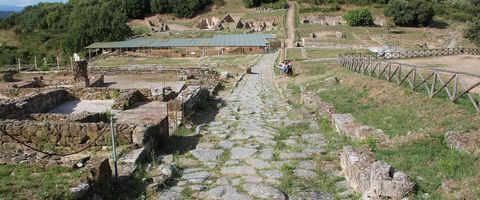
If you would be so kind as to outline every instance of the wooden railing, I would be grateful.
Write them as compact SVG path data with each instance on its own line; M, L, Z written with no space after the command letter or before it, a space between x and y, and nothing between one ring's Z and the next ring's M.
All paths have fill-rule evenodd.
M352 53L342 54L338 57L343 58L356 58L377 59L394 59L411 58L426 57L439 56L456 55L465 54L476 55L480 55L480 48L447 48L445 49L432 49L412 50L408 51L388 52L379 52L357 53Z
M339 63L344 67L355 72L396 83L399 85L406 83L414 91L418 91L425 88L430 98L437 97L443 90L446 94L450 101L455 102L462 98L469 100L478 112L480 112L479 97L477 94L472 94L473 90L480 94L480 75L467 72L454 71L445 69L424 67L415 65L388 61L382 59L404 58L451 55L462 54L480 55L480 49L475 49L457 48L455 49L434 49L413 51L401 52L391 52L387 54L381 55L373 53L360 53L344 54L339 56Z

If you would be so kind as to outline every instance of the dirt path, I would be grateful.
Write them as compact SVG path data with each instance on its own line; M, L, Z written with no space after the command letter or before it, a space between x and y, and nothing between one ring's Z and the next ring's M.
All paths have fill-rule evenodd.
M321 177L316 170L322 168L313 159L321 155L324 150L326 143L321 133L317 132L302 131L302 134L287 136L275 128L293 124L289 116L294 109L281 96L276 89L273 80L273 64L275 60L275 54L266 54L252 70L253 74L247 74L230 96L225 100L226 106L220 109L215 121L209 123L201 132L202 136L194 149L183 155L178 160L178 165L184 166L175 185L159 193L158 199L223 199L228 200L237 199L241 200L266 199L278 200L302 198L294 196L299 194L289 194L281 189L281 183L284 176L294 176L294 179L313 180ZM329 194L318 192L309 192L307 196L322 195L327 199L334 199ZM285 171L285 165L291 166L292 171Z
M287 37L286 42L287 48L291 48L295 47L294 40L295 42L295 2L290 1L288 2L289 6L287 13L287 33L288 39Z

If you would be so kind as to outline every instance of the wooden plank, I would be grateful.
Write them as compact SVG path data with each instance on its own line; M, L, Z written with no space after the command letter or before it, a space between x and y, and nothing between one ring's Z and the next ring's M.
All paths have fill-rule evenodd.
M456 74L454 74L454 75L450 77L450 79L446 82L444 83L440 76L438 74L438 79L439 81L442 85L442 87L437 90L434 94L435 95L441 91L441 90L445 88L445 89L447 93L451 100L452 98L452 96L448 88L448 84L454 79L455 76L456 78Z
M478 82L474 84L469 87L454 99L454 103L455 102L461 97L466 94L470 92L470 90L471 90L480 85L480 81L478 81Z
M433 85L432 83L430 94L430 98L433 98L435 90L437 77L438 77L438 74L435 70L433 80Z

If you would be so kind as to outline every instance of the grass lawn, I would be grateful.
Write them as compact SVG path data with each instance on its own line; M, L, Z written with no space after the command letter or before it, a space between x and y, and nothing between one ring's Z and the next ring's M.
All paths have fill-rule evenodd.
M289 60L304 60L304 58L302 56L301 49L299 48L290 48L286 50L288 51L287 52L286 59Z
M334 61L322 62L297 62L297 73L301 74L289 84L296 99L299 85L304 85L308 91L316 92L324 101L334 104L338 113L352 113L356 119L363 123L383 130L387 135L394 136L410 134L426 134L425 138L386 148L373 148L374 152L379 160L385 161L396 168L408 174L417 185L417 192L413 198L421 198L424 193L428 193L434 199L441 199L440 188L442 182L450 179L459 180L480 176L480 159L472 156L464 155L448 148L443 138L445 133L450 130L473 131L480 129L480 117L469 104L454 104L445 98L436 98L430 99L425 92L414 92L409 88L355 73L341 67ZM345 145L358 145L362 143L353 142L335 133L323 131L328 141L328 149L340 149ZM322 82L325 78L334 76L342 81L336 86L328 87ZM474 191L480 191L477 185L466 185ZM328 122L321 122L322 127L330 126ZM318 90L322 88L329 88L326 90Z
M149 28L147 26L138 24L134 24L130 25L130 26L134 33L134 35L142 35L150 32Z
M71 198L69 188L76 186L80 182L82 175L82 171L73 171L67 168L61 167L54 167L48 170L46 170L42 167L34 165L20 164L7 164L3 165L0 165L0 182L2 186L0 188L0 199L67 199Z

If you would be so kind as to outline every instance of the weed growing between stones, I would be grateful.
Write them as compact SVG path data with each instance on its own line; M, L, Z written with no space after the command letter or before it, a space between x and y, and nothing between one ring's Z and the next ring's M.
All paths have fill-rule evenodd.
M280 184L279 188L286 193L290 195L291 194L293 194L298 191L297 188L297 183L298 183L297 179L294 175L294 170L295 168L289 165L285 164L281 167L280 171L283 173L283 177L280 180Z

